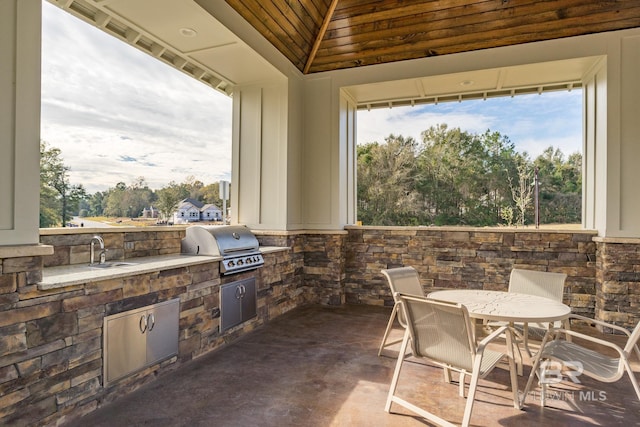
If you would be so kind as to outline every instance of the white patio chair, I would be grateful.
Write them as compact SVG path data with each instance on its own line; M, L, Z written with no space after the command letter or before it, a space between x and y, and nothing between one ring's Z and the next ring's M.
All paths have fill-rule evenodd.
M419 296L425 296L423 288L420 282L418 272L412 267L398 267L400 268L383 269L382 274L386 277L394 299L394 306L379 348L378 356L380 356L384 348L397 343L402 340L387 342L388 336L393 326L394 320L397 318L402 327L406 327L406 322L403 314L399 307L398 302L395 297L396 293L400 293L408 295Z
M525 294L544 297L557 301L562 302L564 291L564 286L567 276L563 273L547 272L514 268L511 273L510 278L508 292ZM532 354L529 344L529 338L533 337L540 341L542 340L550 325L542 323L534 323L532 324L515 322L514 328L518 336L518 340L523 343L524 348L530 358ZM489 322L488 326L503 326L505 322ZM518 362L518 368L520 375L522 372L522 357ZM555 322L554 327L558 327L562 326L560 322Z
M443 367L460 373L460 388L464 391L464 376L470 373L471 379L462 424L468 427L479 379L484 378L503 358L504 354L486 348L487 344L506 332L506 327L500 327L476 345L473 327L467 309L463 305L417 297L398 295L398 300L407 320L407 326L388 395L385 411L390 412L392 403L396 403L433 422L443 425L452 426L453 424L436 415L421 408L397 396L396 391L405 357L407 347L411 342L413 357L423 358ZM515 366L513 358L509 358L509 364L514 403L514 407L519 407Z
M542 389L541 396L541 403L543 407L545 403L546 390L548 383L560 382L562 378L558 373L558 366L553 366L554 373L549 378L546 373L547 364L541 364L541 361L556 361L561 363L563 368L577 368L576 372L572 373L569 377L576 378L585 375L599 381L609 383L615 382L622 378L625 372L628 374L637 396L640 401L640 387L631 366L629 359L634 351L640 361L640 351L638 344L640 337L640 321L635 327L632 332L622 327L582 316L572 314L569 319L577 319L618 331L629 336L624 348L605 340L567 329L558 329L549 331L544 337L541 347L541 351L535 361L524 392L521 404L523 404L535 375L539 376ZM580 345L569 338L579 338L598 345L601 351L605 346L617 352L617 357L612 357L595 350ZM550 336L556 337L549 342ZM562 339L563 334L566 339Z
M512 292L545 297L559 302L563 302L564 286L567 276L563 273L548 272L519 269L513 269L511 273L508 292ZM521 334L525 350L530 357L532 354L529 347L529 337L533 336L541 341L549 328L548 324L537 323L533 324L522 323L513 325ZM555 327L560 327L562 323L556 322Z

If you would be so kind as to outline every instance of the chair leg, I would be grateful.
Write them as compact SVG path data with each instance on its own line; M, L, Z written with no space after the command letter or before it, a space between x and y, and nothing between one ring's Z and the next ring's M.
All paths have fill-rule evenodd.
M506 337L507 345L509 349L507 354L509 367L509 372L512 390L514 404L514 408L519 409L521 408L518 392L518 382L517 378L518 374L518 369L515 361L513 355L513 341L512 330L506 330ZM520 365L520 370L522 367Z
M443 368L444 381L447 383L450 383L451 381L451 373L450 369L445 367L446 368Z
M469 426L473 405L474 405L475 395L479 379L480 364L481 366L480 360L476 361L478 362L474 362L474 372L472 375L469 387L469 390L462 423L462 427L466 427ZM479 356L477 359L481 359Z
M551 335L553 335L551 328L545 335L541 344L538 352L534 360L529 377L522 396L519 403L520 409L523 406L528 394L534 378L536 376L539 365L540 365L542 352L545 346ZM546 387L544 383L540 385L542 385L542 390L541 401L543 407L544 405L544 395L546 391Z
M407 329L404 336L401 347L400 353L397 361L389 391L387 399L385 406L385 411L389 414L394 394L396 390L402 366L405 356L407 347L410 337L408 329Z
M529 357L533 357L529 347L528 332L528 323L523 324L523 345L526 352ZM519 375L522 375L522 373L523 372L519 372ZM520 357L522 357L522 355L520 352ZM520 371L522 370L522 367L520 367Z
M516 343L515 347L518 355L516 363L517 373L518 377L523 375L523 367L524 363L522 353L519 346Z
M383 350L386 346L386 341L391 330L393 326L394 321L397 315L398 308L398 304L394 304L392 312L390 317L384 334L379 348L378 355L380 357Z
M635 391L639 400L640 400L640 387L637 381L634 373L628 361L624 360L623 362L625 366L625 368L629 376Z
M463 372L461 372L459 376L459 395L464 398L465 396L464 389L465 391L465 373Z

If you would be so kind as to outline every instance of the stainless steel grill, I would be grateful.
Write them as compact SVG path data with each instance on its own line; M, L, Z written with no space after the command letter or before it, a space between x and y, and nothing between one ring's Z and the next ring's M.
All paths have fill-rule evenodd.
M225 275L254 269L264 265L264 259L259 249L259 242L253 233L245 226L210 226L194 225L186 228L186 235L182 242L182 253L189 254L216 256L222 256L223 258L220 264L220 273Z

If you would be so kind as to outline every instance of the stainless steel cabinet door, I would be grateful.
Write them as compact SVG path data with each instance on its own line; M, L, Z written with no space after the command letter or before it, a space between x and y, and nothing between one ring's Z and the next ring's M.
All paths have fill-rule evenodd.
M151 364L162 359L175 355L178 351L179 323L179 300L173 300L165 303L157 304L147 312L148 325L147 340L147 363Z
M221 332L226 330L242 322L241 300L242 296L242 289L237 281L236 282L221 286L220 295L220 301L221 317L220 328Z
M110 316L104 318L104 385L166 358L177 354L179 346L179 298Z
M109 382L122 377L129 373L145 366L147 358L146 353L146 339L147 317L145 311L141 310L137 310L108 318L105 320L105 356L104 360L105 366L105 382Z
M255 278L249 278L221 286L220 297L220 303L221 315L220 328L221 332L246 321L256 316L257 312L256 283Z
M252 279L243 284L244 289L241 307L242 315L242 322L247 321L251 319L257 315L257 302L256 283L254 279Z

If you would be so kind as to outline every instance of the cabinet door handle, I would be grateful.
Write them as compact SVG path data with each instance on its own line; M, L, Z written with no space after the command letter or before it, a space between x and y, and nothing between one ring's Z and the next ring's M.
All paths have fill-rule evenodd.
M143 315L140 317L139 324L139 328L142 334L144 334L147 329L148 324L147 320L147 316Z
M150 313L148 316L148 330L149 332L152 331L155 325L155 317L153 313Z
M239 285L236 287L235 294L236 299L241 299L242 297L242 285Z

